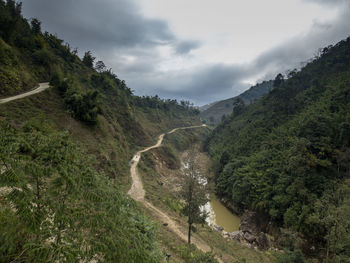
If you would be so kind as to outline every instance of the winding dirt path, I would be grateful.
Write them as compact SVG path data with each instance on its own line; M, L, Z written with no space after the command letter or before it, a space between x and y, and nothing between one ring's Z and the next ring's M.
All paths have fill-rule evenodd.
M35 89L28 92L24 93L14 96L3 99L0 99L0 104L4 104L9 102L15 100L27 97L41 92L49 88L50 87L49 82L44 82L46 83L39 83L39 87Z
M156 144L137 152L133 157L131 161L131 165L130 172L132 180L132 185L128 193L133 199L142 203L146 207L150 210L153 211L160 222L167 225L168 228L186 242L187 242L187 233L185 229L181 229L179 225L171 218L165 213L146 200L144 199L145 195L145 190L144 190L142 181L138 173L137 168L142 153L146 152L152 149L160 147L165 135L173 133L178 130L183 129L189 129L203 127L207 125L203 124L204 125L176 128L166 133L160 135ZM195 237L192 237L192 243L196 245L198 249L204 252L208 252L212 249L203 241ZM220 262L223 262L218 258L216 259Z

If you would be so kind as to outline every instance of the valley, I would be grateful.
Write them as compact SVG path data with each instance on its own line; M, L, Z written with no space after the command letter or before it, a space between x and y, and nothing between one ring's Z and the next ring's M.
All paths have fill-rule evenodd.
M179 199L179 193L184 176L182 169L184 159L187 154L189 145L186 141L195 141L200 144L199 138L203 138L203 135L207 133L208 129L206 127L192 130L184 130L165 135L163 145L146 152L143 154L139 164L139 172L143 182L145 191L146 212L163 224L160 225L161 243L173 257L174 262L187 262L189 259L187 254L183 251L186 246L187 239L186 218L181 212L182 203ZM196 230L193 236L193 245L206 252L211 251L216 257L219 262L241 262L245 260L248 262L273 262L273 256L267 252L262 252L249 248L245 245L241 244L234 240L228 241L228 238L224 238L221 232L215 230L216 225L210 224L196 224ZM209 201L214 211L218 213L216 221L226 223L228 231L238 230L239 222L239 218L233 214L218 201L215 197ZM211 192L211 196L215 196L212 178L209 172L209 158L207 154L202 151L198 144L196 144L196 161L199 171L209 183L209 192ZM173 223L167 224L169 219L165 220L159 217L160 210L168 215L177 224L177 229L172 232ZM179 241L173 242L174 234L179 237ZM156 206L157 209L149 208Z
M119 72L130 79L128 84L101 60L95 61L94 52L73 48L55 33L43 32L39 19L22 16L22 3L12 0L0 0L0 263L17 262L36 262L207 263L347 263L350 258L350 37L321 49L298 68L277 74L274 79L268 74L242 93L234 97L232 81L244 80L231 74L233 70L246 77L258 73L247 65L215 65L199 67L203 75L190 70L180 77L177 70L164 82L164 77L172 71L158 61L156 53L192 58L191 47L200 48L199 42L182 42L166 32L170 28L154 19L142 31L160 27L167 39L149 39L145 43L125 46L114 55L118 65L129 64ZM219 89L222 80L229 99L217 100L222 94ZM151 54L142 53L151 45L162 45ZM187 98L210 103L201 107L196 106ZM133 90L140 82L146 90ZM126 53L137 47L135 57ZM157 96L154 91L162 91L165 98ZM149 64L142 60L155 56ZM178 66L182 65L180 59L172 62ZM215 90L211 97L204 92ZM128 31L123 40L130 40ZM169 86L160 88L162 82ZM143 56L138 62L137 55Z

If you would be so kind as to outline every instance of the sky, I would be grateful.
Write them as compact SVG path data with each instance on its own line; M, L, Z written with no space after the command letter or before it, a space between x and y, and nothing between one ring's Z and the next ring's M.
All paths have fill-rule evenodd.
M90 49L97 60L101 60L138 95L158 95L163 98L189 100L197 105L203 105L211 102L236 96L260 81L272 79L279 73L284 73L295 68L299 68L317 54L318 49L338 42L350 36L350 0L186 0L24 0L22 8L25 18L37 18L42 21L42 29L54 34L79 50L80 57Z

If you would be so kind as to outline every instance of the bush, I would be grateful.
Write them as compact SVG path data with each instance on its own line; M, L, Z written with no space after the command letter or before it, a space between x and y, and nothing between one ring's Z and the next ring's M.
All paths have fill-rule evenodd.
M276 255L277 262L280 263L306 263L306 261L301 251L299 250L292 251L288 250L284 250L284 252L278 255Z
M89 90L85 92L80 90L76 87L72 86L67 88L69 88L66 94L65 98L65 102L68 108L72 113L74 117L88 124L95 125L97 122L97 115L102 112L98 98L99 98L99 92L95 90Z

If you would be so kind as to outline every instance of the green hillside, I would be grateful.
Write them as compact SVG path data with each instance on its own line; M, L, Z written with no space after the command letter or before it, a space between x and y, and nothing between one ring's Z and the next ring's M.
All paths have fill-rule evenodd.
M273 85L273 81L272 80L268 81L265 81L254 86L249 89L241 94L235 97L213 103L202 107L202 110L200 115L203 120L208 124L212 126L218 125L225 117L231 114L235 103L240 103L241 99L245 105L250 104L257 100L266 94L272 89Z
M322 55L311 62L299 72L293 71L285 81L280 75L275 82L276 88L260 100L253 104L234 108L233 113L229 116L214 130L207 143L207 147L213 159L213 167L216 173L217 192L228 199L241 210L254 210L266 216L276 225L284 228L278 234L280 246L293 251L302 250L306 256L317 259L321 262L350 262L350 183L349 179L350 171L350 37L334 46L323 49Z
M163 100L158 97L139 97L134 95L124 82L111 71L103 67L94 68L92 53L87 52L82 60L63 40L47 32L42 33L39 20L28 21L21 16L21 3L0 0L0 99L33 89L38 83L50 81L52 87L38 94L0 105L0 262L162 262L163 256L158 244L156 226L125 193L130 184L128 163L135 150L152 143L157 135L174 127L199 124L198 110L183 106L175 100Z

